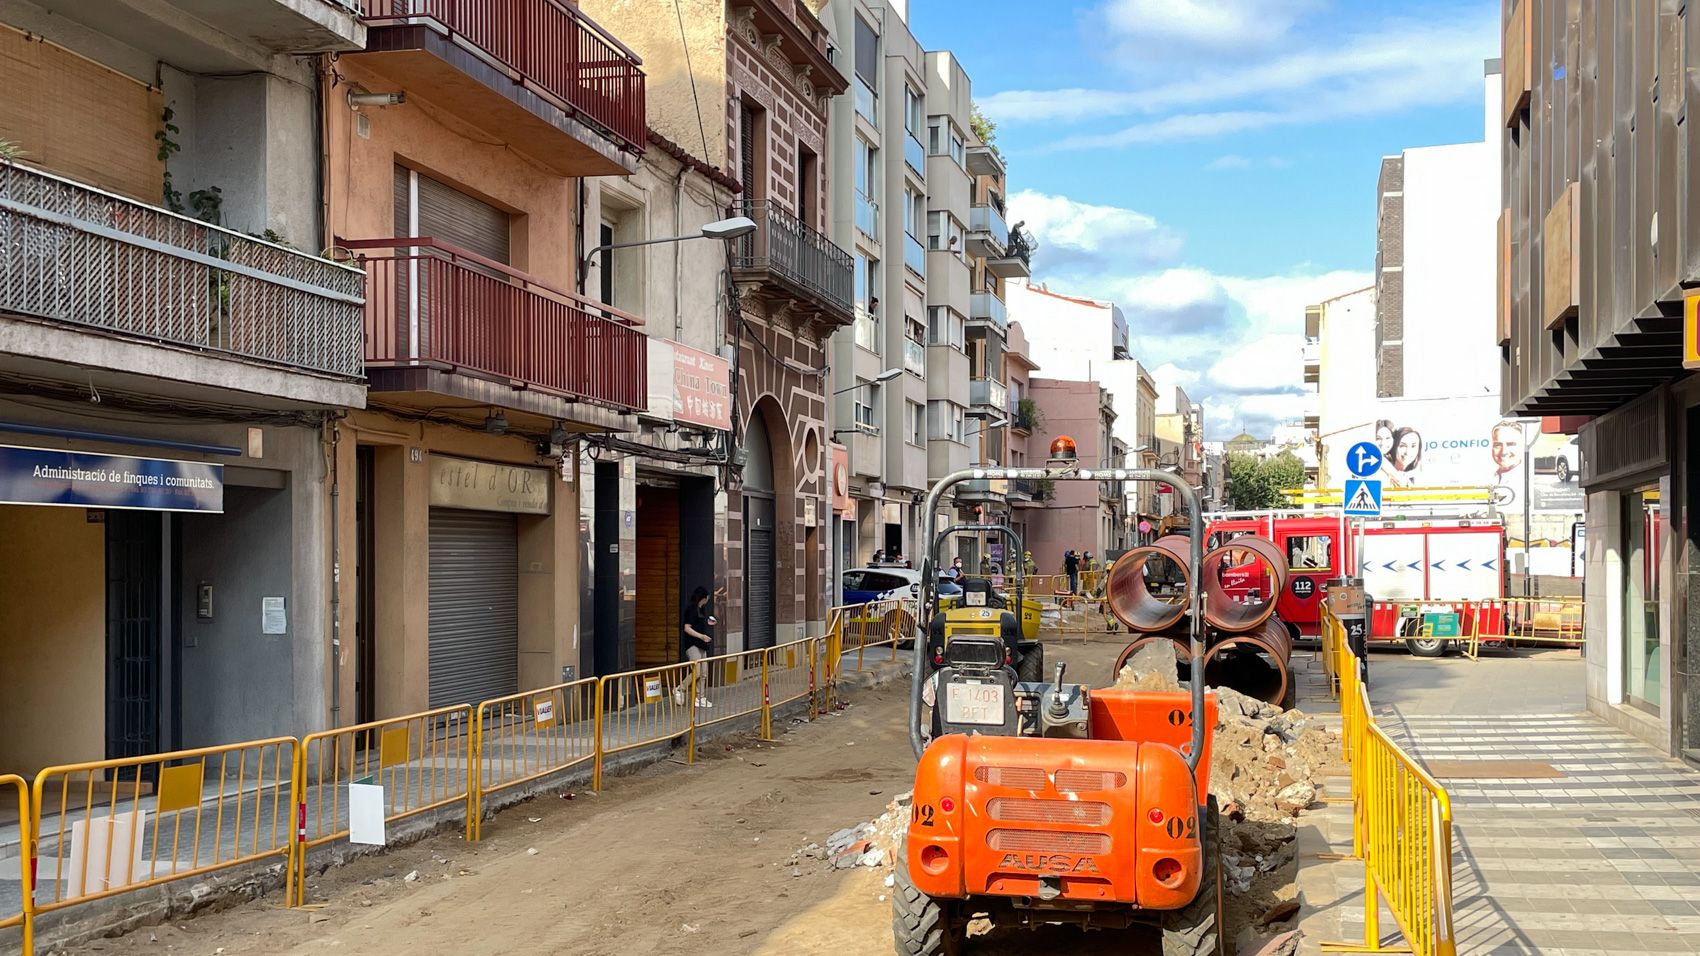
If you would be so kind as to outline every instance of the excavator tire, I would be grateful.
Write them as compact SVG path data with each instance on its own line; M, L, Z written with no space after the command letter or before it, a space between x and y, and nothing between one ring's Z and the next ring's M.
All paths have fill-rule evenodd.
M1227 953L1225 936L1220 848L1221 837L1219 812L1214 796L1207 801L1204 855L1204 871L1198 896L1187 907L1166 913L1162 926L1162 956L1223 956Z
M966 938L966 921L959 917L960 904L953 900L938 900L918 890L911 881L905 850L900 846L897 857L893 890L893 929L896 952L900 956L960 956L964 949Z

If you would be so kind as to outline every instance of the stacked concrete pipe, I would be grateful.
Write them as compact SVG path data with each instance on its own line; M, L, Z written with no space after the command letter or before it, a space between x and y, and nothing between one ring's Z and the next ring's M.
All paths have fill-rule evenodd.
M1107 601L1112 614L1138 636L1117 658L1114 675L1141 649L1161 640L1175 643L1181 679L1188 680L1194 664L1189 654L1183 627L1190 587L1201 587L1208 648L1201 670L1207 686L1230 688L1265 702L1286 706L1294 689L1290 671L1291 637L1286 625L1275 614L1275 605L1287 582L1290 570L1280 550L1267 539L1245 536L1211 550L1203 560L1201 581L1191 581L1186 569L1187 537L1173 534L1128 552L1112 567L1106 589ZM1186 586L1179 602L1172 603L1150 593L1143 572L1150 561L1168 559L1179 569ZM1263 583L1256 600L1234 600L1224 583L1224 571L1256 567Z
M1143 634L1159 633L1174 628L1186 616L1192 583L1188 566L1190 542L1185 535L1168 535L1149 545L1129 550L1111 567L1106 585L1106 597L1111 613L1131 631ZM1177 600L1171 601L1150 593L1144 575L1145 568L1153 561L1169 562L1177 569L1184 586Z

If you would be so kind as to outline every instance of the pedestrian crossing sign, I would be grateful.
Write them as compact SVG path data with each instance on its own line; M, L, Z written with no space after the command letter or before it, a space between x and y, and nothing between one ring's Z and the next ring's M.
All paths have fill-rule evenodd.
M1381 512L1382 484L1379 479L1347 479L1344 483L1344 514L1348 516L1379 516Z

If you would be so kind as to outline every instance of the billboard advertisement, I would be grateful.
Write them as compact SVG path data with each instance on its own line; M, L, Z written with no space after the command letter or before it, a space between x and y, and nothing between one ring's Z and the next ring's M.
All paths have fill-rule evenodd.
M1539 419L1504 419L1499 413L1497 396L1485 395L1478 398L1379 400L1360 424L1329 434L1324 452L1328 459L1329 485L1337 487L1348 472L1344 455L1355 442L1371 441L1382 451L1383 463L1377 475L1386 489L1432 489L1440 499L1449 490L1481 489L1492 497L1491 510L1506 519L1513 566L1520 567L1524 536L1523 523L1527 495L1530 524L1529 566L1536 574L1571 574L1573 526L1582 520L1584 497L1580 484L1579 446L1575 435L1542 434ZM1386 497L1385 512L1487 514L1491 507L1485 502L1431 500L1422 503L1402 502L1394 495Z

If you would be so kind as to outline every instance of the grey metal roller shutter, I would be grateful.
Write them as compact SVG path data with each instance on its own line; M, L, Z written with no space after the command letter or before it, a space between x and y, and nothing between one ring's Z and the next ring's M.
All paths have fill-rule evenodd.
M745 647L752 648L772 647L775 642L775 570L774 503L770 498L746 498L746 515L749 521L747 534L746 633Z
M429 653L428 666L429 706L433 708L472 703L517 692L517 616L518 594L516 517L511 514L432 508L429 514Z
M395 202L397 235L429 237L451 244L504 264L510 264L511 216L504 211L431 178L398 165L395 169ZM410 176L417 176L418 232L410 232Z

